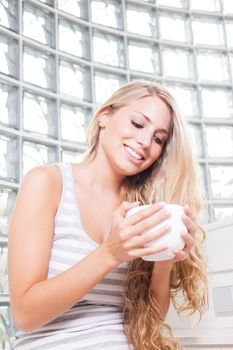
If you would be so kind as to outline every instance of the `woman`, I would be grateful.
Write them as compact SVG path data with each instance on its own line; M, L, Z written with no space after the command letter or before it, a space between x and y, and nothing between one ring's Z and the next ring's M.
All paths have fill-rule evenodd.
M97 110L90 123L88 136L89 148L84 160L77 164L53 164L34 168L24 177L12 216L9 235L9 279L13 317L18 328L15 344L15 349L101 349L116 350L135 349L139 350L164 349L176 349L181 346L173 336L170 328L164 321L171 297L178 311L188 310L192 313L197 311L202 315L207 302L207 284L204 259L202 255L201 248L205 236L198 223L198 216L203 204L197 184L196 167L189 143L185 123L178 111L174 100L164 87L145 81L134 81L121 87ZM142 232L169 217L169 212L162 212L163 201L186 205L183 219L189 233L181 233L186 247L181 251L174 251L174 259L157 262L144 261L141 257L165 250L165 245L155 249L145 247L146 240ZM140 204L153 203L153 206L126 218L127 210ZM169 228L165 225L150 236L151 241L168 232ZM184 296L182 305L176 304L175 297L180 291Z

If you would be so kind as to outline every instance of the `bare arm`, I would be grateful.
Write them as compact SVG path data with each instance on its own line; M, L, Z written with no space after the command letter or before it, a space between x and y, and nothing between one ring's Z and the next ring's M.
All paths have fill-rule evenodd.
M161 310L163 314L164 319L169 309L170 303L170 274L172 266L172 263L156 262L155 261L152 274L151 281L151 288L156 299L156 300L161 307Z
M29 332L49 322L71 307L100 281L117 264L104 245L98 248L80 262L76 264L64 272L50 279L46 279L53 235L54 223L54 218L56 210L54 198L54 177L52 173L51 167L45 166L33 169L25 176L18 195L12 215L9 231L9 280L12 310L14 319L17 327L27 332Z

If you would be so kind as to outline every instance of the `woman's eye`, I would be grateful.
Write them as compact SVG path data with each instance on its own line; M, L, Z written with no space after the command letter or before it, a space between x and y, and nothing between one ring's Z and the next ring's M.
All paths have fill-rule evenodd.
M133 125L137 128L143 128L143 125L140 124L136 122L132 121L131 120L132 125Z
M159 137L155 137L155 142L160 145L163 145L163 139L162 141Z

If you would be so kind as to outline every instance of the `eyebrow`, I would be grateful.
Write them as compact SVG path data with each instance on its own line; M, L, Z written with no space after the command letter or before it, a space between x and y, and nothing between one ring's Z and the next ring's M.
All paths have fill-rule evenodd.
M140 114L150 123L152 123L151 119L147 116L141 112L137 111L134 111ZM168 136L169 132L165 129L159 129L158 131L166 133Z

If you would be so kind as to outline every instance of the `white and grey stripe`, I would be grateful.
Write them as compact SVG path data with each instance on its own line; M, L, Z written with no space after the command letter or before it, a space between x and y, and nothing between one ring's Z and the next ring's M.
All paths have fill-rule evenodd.
M69 310L53 321L37 330L30 333L25 333L19 330L16 335L14 348L20 350L43 350L47 349L66 350L76 349L85 350L94 350L98 349L115 350L128 350L128 346L126 337L124 333L122 321L122 286L127 270L127 263L123 263L106 275L104 279L99 283L75 305ZM63 182L61 199L55 219L55 223L54 236L48 272L48 279L66 270L82 259L99 246L84 230L81 223L79 210L75 194L72 164L68 163L55 163L60 168Z

